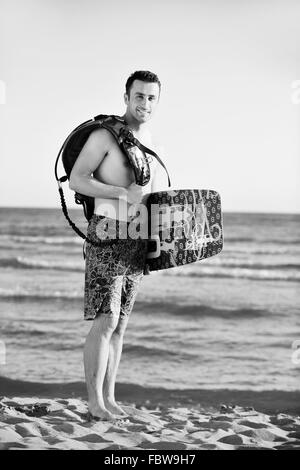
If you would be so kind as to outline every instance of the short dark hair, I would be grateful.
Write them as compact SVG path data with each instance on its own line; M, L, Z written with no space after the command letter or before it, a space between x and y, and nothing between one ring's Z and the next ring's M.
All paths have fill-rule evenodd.
M135 71L135 72L131 74L127 80L125 87L127 96L129 97L130 95L130 90L135 79L136 80L140 80L146 82L157 83L159 87L159 93L161 89L161 83L157 75L149 71Z

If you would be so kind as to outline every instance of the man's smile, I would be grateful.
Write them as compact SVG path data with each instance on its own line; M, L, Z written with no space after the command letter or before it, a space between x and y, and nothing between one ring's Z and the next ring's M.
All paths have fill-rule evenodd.
M140 114L145 115L150 114L150 111L140 110L142 109L137 108L137 110Z

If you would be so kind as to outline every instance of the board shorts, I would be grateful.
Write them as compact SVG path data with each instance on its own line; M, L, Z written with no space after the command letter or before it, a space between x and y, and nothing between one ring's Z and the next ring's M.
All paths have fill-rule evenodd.
M126 236L130 222L116 220L94 213L88 224L87 234L88 238L97 243L101 242L99 247L86 242L85 278L84 293L84 320L92 320L101 314L112 316L123 317L129 316L132 310L141 280L143 276L147 252L148 240L141 238L133 238Z

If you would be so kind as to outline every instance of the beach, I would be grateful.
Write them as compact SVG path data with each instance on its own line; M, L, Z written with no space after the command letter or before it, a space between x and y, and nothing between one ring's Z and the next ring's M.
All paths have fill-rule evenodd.
M118 384L116 392L127 416L111 422L99 421L90 421L87 416L87 407L85 387L83 383L57 384L43 384L16 381L2 378L0 384L7 397L0 397L0 449L5 450L29 449L94 450L235 450L257 449L300 450L300 392L248 392L221 390L214 393L209 390L186 390L184 394L179 390L170 392L168 397L162 389L148 389L128 384Z
M300 263L299 216L268 214L224 214L225 247L220 255L182 268L171 269L144 277L124 338L124 347L117 379L116 398L128 413L127 417L113 422L90 422L87 417L87 400L82 359L83 345L92 322L83 321L83 297L84 263L82 256L82 241L72 233L58 209L9 209L1 208L0 229L0 306L1 310L0 325L0 445L1 449L176 449L282 449L299 447L300 421L299 378L300 358L296 348L300 335L299 310L299 269ZM81 212L74 210L72 216L79 225L83 221Z

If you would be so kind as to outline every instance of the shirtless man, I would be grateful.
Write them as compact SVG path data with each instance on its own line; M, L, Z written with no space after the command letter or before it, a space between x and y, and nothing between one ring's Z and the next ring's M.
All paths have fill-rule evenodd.
M85 281L84 318L93 321L92 327L87 337L84 349L84 364L88 395L90 416L111 421L117 415L126 416L125 412L115 401L115 382L122 351L124 334L143 273L145 258L145 239L129 239L128 236L124 239L106 241L100 248L87 244ZM114 138L107 130L101 128L92 132L82 150L73 168L70 178L70 189L95 198L95 212L89 223L88 232L89 237L99 242L99 226L114 221L119 232L128 226L134 215L132 211L136 204L145 203L149 193L167 188L167 179L163 169L156 159L149 156L149 161L151 176L149 183L143 187L136 184L133 170ZM124 117L135 137L143 144L161 156L161 148L153 142L147 123L151 118L159 101L161 84L157 76L149 71L137 71L128 78L124 98L127 107Z

